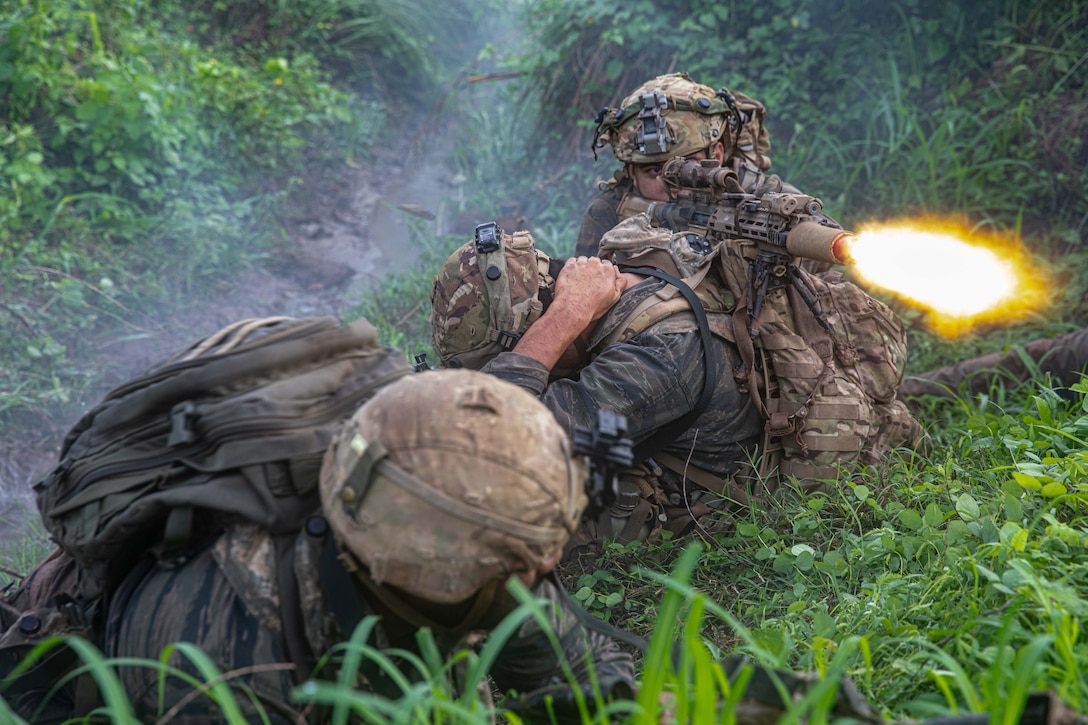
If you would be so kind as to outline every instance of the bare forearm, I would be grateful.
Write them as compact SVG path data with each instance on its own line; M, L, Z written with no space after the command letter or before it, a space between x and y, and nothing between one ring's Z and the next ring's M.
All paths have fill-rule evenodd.
M531 358L539 362L549 370L553 369L560 358L592 320L580 320L577 315L562 309L557 309L554 304L543 316L526 331L514 348L513 351Z
M551 371L564 353L591 324L602 317L618 300L626 283L619 271L609 262L597 258L577 257L567 261L557 278L553 302L540 319L529 328L515 346L513 351L538 361Z

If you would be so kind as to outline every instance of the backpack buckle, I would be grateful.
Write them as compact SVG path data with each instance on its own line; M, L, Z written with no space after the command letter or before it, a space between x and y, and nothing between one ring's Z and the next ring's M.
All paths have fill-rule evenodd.
M503 330L498 332L496 343L505 351L509 351L513 349L521 338L520 334Z
M193 428L193 423L197 416L195 404L188 401L174 407L171 413L171 431L166 444L172 447L179 445L191 443L197 438Z
M770 414L766 424L766 431L769 436L774 437L783 437L796 431L796 426L792 416L784 412L776 412Z

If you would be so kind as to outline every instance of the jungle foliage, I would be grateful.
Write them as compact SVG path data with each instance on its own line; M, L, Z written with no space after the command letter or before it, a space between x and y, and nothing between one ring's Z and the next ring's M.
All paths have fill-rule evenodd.
M650 76L674 70L755 95L769 106L775 171L817 197L845 224L923 214L964 217L973 226L1019 236L1054 272L1054 306L1027 324L952 341L926 334L914 312L910 368L917 370L1086 323L1084 234L1088 225L1088 2L811 0L807 2L536 0L513 6L526 35L518 44L494 38L481 55L521 75L490 104L462 89L448 96L468 108L469 124L448 127L441 139L468 180L462 206L516 197L549 252L568 252L595 176L611 174L610 158L590 163L591 118ZM376 139L391 139L382 111L402 84L409 100L440 89L439 19L403 2L271 0L118 3L0 1L0 262L0 409L51 410L57 398L77 400L94 373L78 354L80 341L111 323L139 327L139 302L204 284L233 266L254 263L282 238L278 219L298 181L346 162L366 165ZM933 440L927 457L894 461L843 480L828 494L786 496L772 509L741 514L732 533L707 542L698 554L673 541L607 547L594 570L567 572L571 591L592 613L660 641L681 640L686 657L676 670L661 645L651 649L636 721L655 722L657 694L672 691L682 714L697 722L729 715L704 709L738 695L713 664L722 653L740 649L764 664L849 676L891 717L987 712L993 722L1014 722L1028 689L1051 688L1082 712L1088 709L1088 649L1081 623L1086 613L1088 386L1057 391L1041 376L1016 388L998 382L982 397L923 403L919 412ZM379 722L488 722L493 704L449 690L448 668L423 634L415 675L398 701L354 693L347 680L300 688L299 698L335 703ZM462 240L416 226L421 268L392 278L348 313L369 317L387 341L413 353L427 347L426 305L432 271ZM111 663L89 650L81 653L123 719L124 694L111 691ZM336 655L351 663L385 655L365 647L366 623ZM826 690L794 705L787 719L828 716ZM0 552L10 568L26 568L38 550ZM460 654L482 673L489 652ZM202 654L182 647L218 683ZM584 722L603 722L608 715L588 710Z
M443 54L433 21L449 21L453 30L472 18L456 1L429 18L413 0L388 3L353 0L325 3L254 0L247 2L101 2L94 0L3 0L0 11L0 411L36 410L44 400L76 401L97 374L84 355L95 334L146 335L148 325L139 308L174 301L264 257L283 241L283 212L300 186L361 163L385 137L387 106L438 88ZM386 78L399 94L387 99Z
M617 105L627 91L656 74L685 70L701 83L746 91L767 104L777 172L829 203L844 222L921 210L965 214L1009 228L1022 218L1043 226L1059 241L1075 243L1088 225L1088 202L1082 192L1088 180L1085 21L1085 3L968 0L956 3L916 0L888 3L877 0L742 3L699 0L660 3L598 0L582 3L546 0L525 5L530 38L529 52L513 59L542 108L540 130L556 129L555 138L584 159L592 138L592 119L603 105Z

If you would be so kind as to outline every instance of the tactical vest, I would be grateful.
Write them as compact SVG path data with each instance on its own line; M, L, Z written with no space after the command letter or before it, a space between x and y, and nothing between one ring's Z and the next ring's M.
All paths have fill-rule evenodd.
M789 480L805 490L818 490L839 477L840 468L854 464L875 464L896 447L916 448L924 437L921 427L895 395L906 363L906 336L904 324L891 309L836 273L812 275L799 268L798 272L814 304L810 304L791 286L770 289L753 314L748 297L748 267L755 254L755 244L731 239L716 250L713 266L688 279L705 310L713 333L737 345L744 367L732 372L745 385L757 409L766 421L759 474L768 493L782 480ZM630 339L651 327L660 332L689 332L696 329L692 309L676 288L666 287L631 312L596 349ZM688 478L712 490L727 492L736 485L689 467ZM822 327L815 314L824 313L829 327ZM667 459L657 461L675 469Z

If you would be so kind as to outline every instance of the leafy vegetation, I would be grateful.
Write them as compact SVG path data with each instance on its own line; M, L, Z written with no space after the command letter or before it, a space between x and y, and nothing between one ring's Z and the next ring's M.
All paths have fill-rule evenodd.
M374 105L330 86L327 74L311 55L249 57L227 46L200 47L183 28L146 23L140 4L79 2L19 3L0 19L0 93L5 111L0 120L0 313L0 410L36 408L42 399L71 400L95 373L85 362L87 343L101 328L139 330L144 321L136 310L157 297L170 297L255 260L281 236L276 213L299 178L362 155L382 122Z
M748 636L760 645L765 662L781 667L820 671L849 639L855 643L848 671L871 699L897 716L926 717L950 710L1002 713L1013 681L1029 689L1052 689L1081 710L1088 694L1082 674L1087 652L1077 621L1088 602L1083 555L1088 538L1084 484L1088 385L1079 383L1068 401L1050 387L1029 385L1012 392L997 388L979 401L944 401L925 410L932 451L928 459L890 462L880 470L840 481L830 492L778 500L773 510L747 511L732 534L706 549L693 578L693 585L750 628ZM646 589L645 564L669 555L674 547L636 544L611 547L600 563L609 576L596 575L596 596L615 603L611 617L637 629L653 625L659 592ZM703 633L722 649L736 647L737 629L716 627Z
M920 214L963 217L974 227L1022 237L1053 274L1055 305L1026 324L947 341L926 333L916 312L902 310L913 326L910 369L915 371L1084 324L1088 109L1086 3L936 2L925 0L739 4L695 0L679 3L544 0L519 6L527 35L523 43L487 45L483 60L500 59L522 76L486 104L480 87L460 85L446 100L470 111L469 122L435 133L467 180L456 206L499 213L499 202L517 200L549 252L568 253L593 178L612 169L588 164L589 118L651 75L674 70L748 92L769 104L776 172L818 197L846 224ZM0 414L79 400L94 363L79 354L78 340L121 325L138 332L141 303L205 281L274 249L282 233L276 220L300 178L350 162L366 164L388 100L350 91L391 78L427 79L442 61L415 5L341 0L325 3L202 0L184 7L169 3L9 2L0 19L0 98ZM730 686L715 663L725 653L742 650L764 665L818 671L832 684L846 674L891 718L988 711L995 721L1012 722L1029 689L1051 688L1080 711L1088 710L1088 651L1078 622L1086 615L1088 383L1057 391L1042 377L1017 388L997 384L983 397L926 403L920 413L932 440L929 454L860 473L823 494L783 496L772 509L747 511L730 534L695 552L672 540L608 547L594 571L569 575L569 588L591 613L653 638L634 721L654 722L659 693L672 692L681 718L709 722L708 703L736 701L745 680ZM485 722L495 708L471 687L456 694L424 633L421 659L398 701L350 693L345 681L303 687L299 696L370 713L373 722ZM391 278L346 313L372 319L386 341L412 354L427 349L426 309L432 272L463 239L416 225L412 240L421 250L418 270ZM345 662L378 656L359 633L337 653ZM826 689L796 705L789 717L827 713ZM7 568L26 570L38 551L2 552ZM84 660L105 688L112 663L88 652ZM482 678L487 657L464 652L456 657ZM661 644L675 638L685 654L675 670Z
M799 5L781 0L755 4L693 2L658 4L597 0L581 3L547 0L525 6L524 18L532 42L507 59L525 77L522 93L542 108L534 138L548 137L571 158L588 159L594 118L601 106L617 104L625 93L655 74L683 70L700 82L742 90L767 103L775 172L826 202L826 209L849 228L870 221L926 216L960 219L967 227L1021 239L1054 274L1053 301L1045 316L1012 329L981 328L976 336L947 342L928 334L917 315L902 309L912 326L911 369L920 370L1065 329L1086 319L1081 242L1088 228L1086 125L1088 97L1082 70L1088 62L1088 43L1083 32L1088 3L944 2L909 0L890 5L874 0L818 1Z

